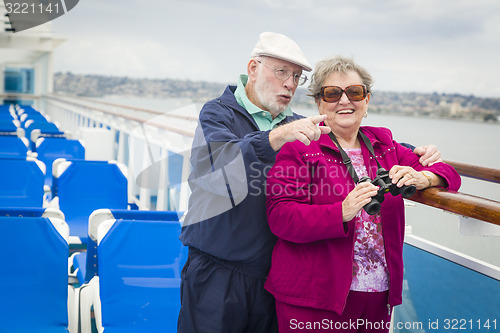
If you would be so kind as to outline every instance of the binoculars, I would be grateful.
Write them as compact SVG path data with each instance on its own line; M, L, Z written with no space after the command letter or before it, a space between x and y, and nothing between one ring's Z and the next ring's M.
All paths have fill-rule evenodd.
M377 176L373 180L366 176L361 178L358 182L369 182L374 185L379 187L377 193L368 204L367 204L362 208L370 215L374 215L378 213L381 208L381 204L384 200L384 195L389 192L394 196L401 194L403 198L408 198L415 194L416 190L416 185L411 185L407 186L397 187L396 184L392 184L392 181L389 176L389 172L383 168L379 168L377 171Z

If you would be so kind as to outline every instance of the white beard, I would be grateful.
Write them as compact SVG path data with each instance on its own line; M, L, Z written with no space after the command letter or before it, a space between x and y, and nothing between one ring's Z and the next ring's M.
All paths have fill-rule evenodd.
M275 94L272 92L272 88L270 83L266 80L256 80L255 87L255 93L257 98L262 106L268 110L271 114L276 115L280 114L282 112L288 107L289 103L283 104L279 103L277 99L277 95L290 95L292 93L283 88L283 92Z

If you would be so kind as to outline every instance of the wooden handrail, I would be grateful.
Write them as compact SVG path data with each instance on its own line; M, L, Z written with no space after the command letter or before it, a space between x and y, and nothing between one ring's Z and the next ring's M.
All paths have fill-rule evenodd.
M477 166L459 162L451 161L443 161L452 166L453 166L460 175L473 178L492 182L496 183L500 183L500 170L491 168Z
M443 188L433 187L424 190L418 191L410 198L408 200L418 202L430 206L446 210L458 214L488 222L493 224L500 225L500 202L488 199L449 190Z
M31 94L17 93L2 93L1 95L0 93L0 98L5 99L12 98L10 99L19 98L26 100L38 99L41 97L38 95Z

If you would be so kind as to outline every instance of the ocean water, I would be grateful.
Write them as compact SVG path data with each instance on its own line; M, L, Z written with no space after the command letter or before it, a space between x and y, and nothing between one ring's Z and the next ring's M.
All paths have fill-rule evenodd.
M362 125L387 127L391 130L396 141L410 143L416 146L432 144L436 145L441 152L443 159L500 169L500 125L496 124L424 117L415 117L391 115L373 114L369 113ZM413 234L500 267L500 237L486 236L464 236L459 230L459 216L438 209L419 204L406 208L406 223L411 226ZM183 99L156 100L148 99L113 97L108 97L103 99L115 103L147 108L170 113L175 113L184 106L192 104L189 100ZM500 184L490 183L463 177L460 192L500 201ZM293 109L297 113L309 116L317 114L317 110L307 109ZM200 110L202 105L196 103L196 109Z

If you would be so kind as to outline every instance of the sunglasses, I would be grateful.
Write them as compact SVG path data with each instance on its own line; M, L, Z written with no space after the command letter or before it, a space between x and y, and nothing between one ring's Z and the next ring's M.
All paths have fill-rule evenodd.
M350 101L360 101L366 98L367 92L366 86L362 85L351 85L343 89L337 86L323 86L320 91L320 95L323 101L330 103L338 102L341 98L344 92L346 94Z

